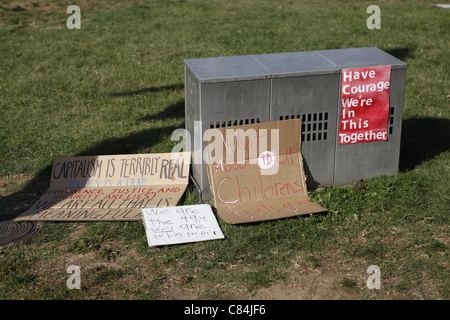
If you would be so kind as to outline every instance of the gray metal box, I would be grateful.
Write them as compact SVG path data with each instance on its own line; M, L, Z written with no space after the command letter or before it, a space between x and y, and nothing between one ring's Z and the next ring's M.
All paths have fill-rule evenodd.
M302 118L302 152L308 187L313 188L329 185L345 185L363 178L394 174L398 169L403 100L406 72L406 64L378 48L360 48L268 54L197 59L185 59L185 74L186 128L194 135L194 121L201 121L202 128L197 131L199 142L193 152L203 151L204 145L201 136L206 129L241 124L297 118ZM378 66L391 65L390 110L388 141L382 141L344 145L338 145L341 90L340 86L342 69ZM204 162L192 165L192 174L202 192L202 199L207 200L211 198L206 171L206 166Z

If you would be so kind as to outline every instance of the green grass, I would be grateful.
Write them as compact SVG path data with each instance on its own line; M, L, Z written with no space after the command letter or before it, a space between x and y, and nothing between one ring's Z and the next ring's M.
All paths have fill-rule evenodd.
M229 225L218 219L227 239L149 249L141 222L41 223L42 231L27 243L0 248L0 299L155 299L178 298L223 299L250 296L262 288L319 272L336 274L332 293L359 291L363 299L450 299L449 234L450 188L450 113L449 10L432 7L433 1L386 1L377 3L381 10L381 30L366 29L368 1L258 1L254 0L212 1L205 0L129 2L114 1L98 4L94 1L74 1L81 9L81 30L67 30L66 5L51 0L37 3L0 1L0 106L1 114L0 147L1 213L17 214L26 210L48 188L49 172L54 158L60 156L169 152L175 144L169 139L173 129L184 127L184 80L183 59L190 58L376 46L408 63L400 166L401 172L393 177L377 177L366 181L367 191L353 187L330 187L310 192L312 198L328 209L329 213L246 225ZM82 265L82 290L68 290L66 267L77 263ZM366 269L371 264L380 266L382 290L365 289ZM192 187L181 203L195 203L195 193Z

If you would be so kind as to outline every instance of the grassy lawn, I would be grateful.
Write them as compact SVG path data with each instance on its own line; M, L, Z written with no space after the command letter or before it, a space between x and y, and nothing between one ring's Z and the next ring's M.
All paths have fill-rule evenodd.
M61 156L170 152L175 143L169 139L173 130L184 127L184 59L193 58L375 46L408 63L399 175L369 179L365 191L354 186L330 187L309 192L312 198L328 209L329 213L246 225L229 225L218 219L226 239L174 246L148 248L142 222L40 223L41 231L28 242L0 248L0 299L298 299L450 299L450 59L450 9L436 8L431 0L391 1L375 2L381 8L381 29L368 30L366 9L372 2L348 0L263 1L249 0L210 1L206 0L94 1L8 1L0 0L0 214L20 214L30 207L48 187L53 158ZM73 3L81 8L81 30L68 30L66 8ZM81 266L81 290L69 290L66 285L68 265ZM381 273L381 290L368 290L366 268L371 265L379 266ZM195 203L195 189L191 185L181 204Z

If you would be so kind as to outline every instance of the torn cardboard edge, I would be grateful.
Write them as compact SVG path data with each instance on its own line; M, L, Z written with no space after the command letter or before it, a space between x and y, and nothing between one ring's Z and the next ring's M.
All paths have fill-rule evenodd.
M217 210L219 216L226 222L232 224L246 223L284 218L327 211L327 210L311 200L308 196L301 152L301 119L293 119L213 129L206 135L211 139L207 147L207 155L210 155L207 171L213 197L214 206ZM242 162L242 152L245 156Z
M32 207L13 220L18 221L129 221L141 220L141 208L150 207L161 207L176 206L183 194L188 184L190 160L190 152L170 153L96 156L64 157L55 158L52 169L50 187Z

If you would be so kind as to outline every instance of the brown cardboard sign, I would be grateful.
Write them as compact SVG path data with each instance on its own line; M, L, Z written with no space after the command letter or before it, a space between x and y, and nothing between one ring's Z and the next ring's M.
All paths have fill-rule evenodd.
M326 211L326 209L311 201L307 194L306 179L303 167L303 159L301 153L301 119L297 119L276 121L207 130L206 137L210 142L205 150L209 160L207 169L215 207L220 217L228 223L234 224L276 219Z
M50 187L38 201L28 210L14 220L18 221L73 221L124 220L128 221L141 220L141 208L162 207L175 206L183 194L188 184L190 153L162 153L160 154L145 154L123 155L69 157L56 158L53 164Z

